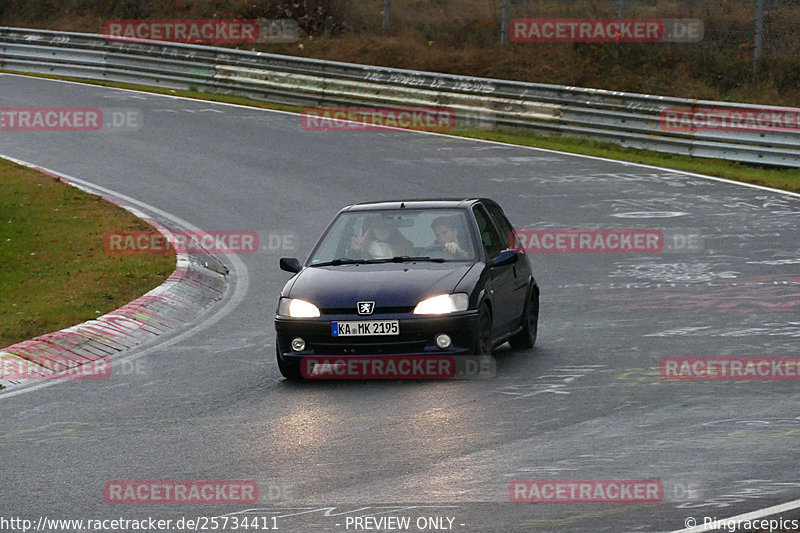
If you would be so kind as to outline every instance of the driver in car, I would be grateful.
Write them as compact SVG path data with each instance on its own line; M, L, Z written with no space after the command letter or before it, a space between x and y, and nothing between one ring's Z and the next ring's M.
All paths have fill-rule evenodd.
M460 242L457 227L448 217L437 217L431 224L431 228L436 236L436 240L433 246L434 249L442 249L452 258L464 259L469 258L471 254L463 248Z

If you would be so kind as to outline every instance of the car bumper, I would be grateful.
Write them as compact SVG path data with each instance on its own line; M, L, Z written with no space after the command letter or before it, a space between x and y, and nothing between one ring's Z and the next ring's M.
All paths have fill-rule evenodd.
M403 355L466 355L474 353L474 348L477 335L478 311L467 311L451 315L439 316L394 316L378 315L370 316L368 320L399 320L399 335L337 337L332 335L332 322L366 320L365 316L345 315L328 316L311 319L298 319L277 316L274 320L277 337L278 353L285 359L299 359L310 356L330 356L349 355L360 356ZM434 340L439 333L446 333L452 340L451 346L445 349L438 348ZM291 341L299 336L306 344L305 350L298 352L291 349Z

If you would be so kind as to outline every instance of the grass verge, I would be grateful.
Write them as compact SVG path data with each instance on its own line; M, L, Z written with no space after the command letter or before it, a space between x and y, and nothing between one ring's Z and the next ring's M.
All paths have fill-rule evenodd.
M638 163L709 175L747 183L800 193L800 169L780 168L740 163L721 159L693 157L618 146L608 142L601 142L569 137L536 135L521 129L506 131L498 129L492 130L467 130L459 129L447 133L458 136L497 141L512 144L535 147ZM58 79L90 84L149 92L277 110L300 112L304 107L277 104L236 96L211 93L194 90L179 90L141 85L100 81L49 75L0 70L2 72L52 79Z
M107 231L130 230L153 230L150 226L127 211L96 196L82 191L37 171L0 159L0 214L0 325L0 348L40 335L68 327L99 316L119 307L161 284L175 268L176 258L174 254L118 255L105 252L103 236Z

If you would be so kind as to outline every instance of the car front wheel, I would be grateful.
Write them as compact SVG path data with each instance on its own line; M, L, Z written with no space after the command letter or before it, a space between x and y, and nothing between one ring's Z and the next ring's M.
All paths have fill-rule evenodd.
M474 350L476 355L491 355L493 346L492 331L492 316L488 305L482 304L479 312L478 321L478 334Z
M538 329L539 300L536 291L533 291L525 309L523 319L524 320L523 329L517 334L509 339L510 346L515 349L527 349L533 347L537 339Z

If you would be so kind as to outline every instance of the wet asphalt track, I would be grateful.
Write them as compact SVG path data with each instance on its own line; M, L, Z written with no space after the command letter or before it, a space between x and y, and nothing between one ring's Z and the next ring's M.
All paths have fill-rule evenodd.
M671 531L683 528L686 517L728 517L800 498L800 388L797 381L665 381L659 376L659 360L671 356L797 356L800 334L800 198L646 167L536 150L400 131L347 133L304 131L299 116L0 74L0 107L124 107L142 111L143 127L136 132L0 132L0 152L89 182L141 201L140 209L209 230L240 230L297 235L302 258L334 213L348 203L386 198L487 196L499 201L518 228L641 228L702 235L701 249L650 254L536 254L531 257L542 294L539 342L529 353L498 349L496 378L482 381L288 383L280 377L274 358L273 314L277 295L288 275L277 268L278 250L222 259L231 269L229 297L208 314L210 322L187 335L182 330L129 356L137 371L101 380L74 380L18 394L0 393L0 516L31 518L172 518L220 515L273 517L281 531L355 531L347 516L409 516L415 532L417 517L451 517L453 531ZM117 505L104 502L104 483L123 480L254 480L260 485L260 501L251 505ZM660 503L509 503L508 482L518 479L660 479L665 497Z

